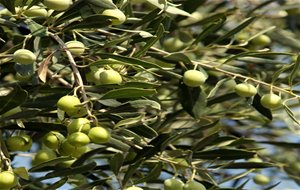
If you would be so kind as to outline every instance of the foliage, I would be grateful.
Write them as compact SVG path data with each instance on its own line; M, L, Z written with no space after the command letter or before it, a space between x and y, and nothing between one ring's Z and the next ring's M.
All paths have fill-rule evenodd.
M284 178L300 184L298 152L299 126L298 115L299 107L300 57L298 53L300 46L298 17L300 13L299 6L295 1L254 1L172 0L74 0L72 5L66 4L66 10L50 10L39 0L0 0L4 9L0 10L0 81L0 87L1 171L13 171L18 177L17 189L57 189L61 188L86 189L125 189L134 185L146 189L162 189L165 180L174 177L188 184L192 181L208 189L243 189L254 185L249 179L262 173L267 176L265 189L275 189ZM29 151L13 151L7 149L7 138L25 134L31 137L33 145ZM185 86L182 75L188 70L199 70L201 74L201 85ZM81 130L86 123L74 125L75 133L69 133L67 127L76 118L87 118L92 131L104 131L105 135ZM35 54L28 57L33 64L15 62L14 53L20 49L27 49ZM262 96L270 93L278 95L280 105L265 107L259 102ZM235 86L240 83L246 83L256 87L245 98L236 94ZM75 105L64 102L63 109L57 108L58 99L66 95L79 97L80 103ZM35 162L19 166L21 157L30 157L33 161L37 152L46 154ZM119 9L118 15L100 14L107 9ZM51 134L50 142L56 145L48 147L44 144L45 134ZM32 6L39 6L41 13L29 14ZM69 41L80 41L80 47L66 46ZM279 172L289 177L280 178ZM64 109L71 106L73 111Z

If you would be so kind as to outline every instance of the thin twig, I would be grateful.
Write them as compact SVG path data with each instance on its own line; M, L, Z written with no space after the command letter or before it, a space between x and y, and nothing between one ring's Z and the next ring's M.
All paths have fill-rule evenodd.
M87 97L83 82L82 78L78 69L75 61L71 53L66 46L62 39L58 36L54 34L49 32L48 34L56 41L57 41L60 46L63 50L65 50L67 56L72 68L75 79L76 84L79 88L84 102L86 102L88 101L88 97ZM90 109L88 104L85 104L86 109L89 116L92 116Z

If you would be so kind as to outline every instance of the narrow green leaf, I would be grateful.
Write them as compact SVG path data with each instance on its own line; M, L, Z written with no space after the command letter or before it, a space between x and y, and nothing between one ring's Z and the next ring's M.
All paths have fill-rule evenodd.
M122 181L122 185L125 186L128 181L136 171L141 164L142 164L142 160L139 161L134 163L129 165L129 166L126 172L125 171L125 175Z
M293 81L295 77L296 77L298 72L299 72L300 66L300 54L298 54L297 59L290 74L288 79L290 87L291 86L292 86Z
M161 38L165 30L164 29L163 25L161 24L160 24L157 31L156 32L155 36L150 38L150 39L145 40L145 45L137 52L132 56L138 58L143 56L149 49L150 48Z
M157 136L158 136L158 134L154 129L149 126L148 126L145 124L141 125L132 127L130 127L130 130L138 134L139 135L143 136L147 138L153 138Z
M115 175L117 176L119 172L122 165L123 165L124 157L122 153L119 152L115 154L114 155L111 159L109 163L110 163L110 166Z
M300 122L298 120L295 116L292 110L285 104L283 104L283 106L285 110L289 116L296 124L300 126Z
M194 158L213 160L213 159L224 160L231 160L244 159L248 159L253 157L256 153L256 151L251 151L235 149L217 149L215 150L211 150L196 152L194 152L193 157Z
M132 162L132 163L143 160L144 159L148 159L160 152L160 151L165 148L163 147L164 143L168 141L170 137L171 134L160 134L152 140L150 141L149 146L143 148L143 149L136 151L137 155Z
M224 17L218 18L220 19L216 21L210 24L210 25L203 29L203 30L195 39L192 44L197 44L207 37L209 35L216 32L217 31L223 26L226 20L226 18L223 14L222 16Z
M226 94L216 97L212 98L214 99L209 99L207 102L207 106L209 106L219 103L233 99L240 97L234 92L232 93Z
M260 113L266 117L271 120L273 119L272 112L268 109L266 108L261 105L260 100L261 98L259 94L256 94L253 99L252 106Z
M41 25L37 23L31 19L30 20L29 18L25 20L25 24L26 23L28 27L31 32L32 37L33 36L37 36L42 37L47 36L47 31L48 31L47 27Z
M77 186L77 187L70 189L73 190L79 190L88 189L92 189L96 187L97 186L101 186L109 180L110 179L102 179L100 180L94 180L93 182Z
M221 164L219 165L213 165L208 168L214 168L231 169L250 169L259 168L263 168L278 167L274 164L272 163L260 162L262 163L254 162L238 162L234 163L231 163L225 164L225 166Z
M67 183L68 179L69 178L65 177L61 179L45 188L44 190L51 190L60 188L62 186Z
M142 118L144 118L145 114L140 114L142 115L137 116L139 117L127 118L123 120L121 120L117 123L115 123L117 124L113 127L116 128L126 125L132 125L136 124L141 123Z
M74 159L70 157L59 157L54 159L53 159L49 161L45 162L42 163L32 167L33 168L30 168L29 172L39 172L40 170L41 169L48 166L53 166L62 162L72 160Z
M83 20L71 22L70 24L65 26L63 29L63 31L66 31L74 29L97 28L102 28L109 25L112 22L108 20L111 18L113 18L113 17L101 15L93 15L88 17L83 19Z
M228 38L232 36L240 31L246 27L253 22L256 18L257 17L252 17L245 19L243 22L236 27L226 33L222 36L221 36L212 42L212 43L216 43Z
M82 1L87 3L93 6L100 7L106 9L115 9L117 8L115 4L110 0L82 0Z
M135 98L145 96L149 96L155 94L156 94L156 90L152 89L133 88L130 87L126 88L123 88L112 90L104 94L101 99L116 99L131 98Z
M134 180L134 184L144 183L150 181L157 179L160 176L163 166L161 162L160 163L156 163L153 169L144 177L135 181Z
M2 94L4 95L0 95L0 115L24 103L27 98L27 92L17 85L16 85L12 88L5 88L1 89L1 94L4 93ZM7 93L7 94L3 94L5 93Z
M259 143L268 144L281 147L295 149L300 149L300 143L284 142L268 141L258 141L255 143Z
M282 182L277 182L276 184L272 185L270 185L270 186L263 189L264 190L272 190Z
M253 172L253 170L246 170L245 172L239 173L235 175L232 175L226 178L222 179L223 180L218 183L219 184L220 184L233 180L239 179L248 175L248 174Z
M72 168L61 169L58 171L54 171L47 174L45 175L47 176L40 178L43 179L48 179L58 177L66 176L70 175L81 174L87 172L89 172L97 166L96 162L92 162L85 165L80 166Z
M144 107L148 106L155 109L160 110L161 110L161 105L157 102L153 100L142 99L138 100L135 100L127 102L133 107L138 108L146 108Z
M0 25L6 26L9 27L17 27L18 25L13 22L10 21L2 18L0 18Z
M9 0L0 0L0 3L12 13L15 13L15 9L16 5L15 7L15 1Z
M179 93L181 105L183 106L184 110L185 110L192 116L198 119L205 113L207 100L207 96L203 90L199 87L192 88L187 86L182 83L180 83L180 88Z
M129 65L131 64L133 65L137 65L141 66L145 68L157 68L161 69L162 68L158 65L154 63L149 62L136 58L125 56L118 55L112 54L103 53L99 53L100 57L104 59L108 59L109 58L114 59ZM91 63L91 65L100 63L104 65L106 60L100 60L102 61L98 61Z
M220 132L218 129L217 131L204 137L201 139L194 145L193 146L191 149L193 152L194 150L194 152L202 149L209 145L210 145L210 143L217 139L219 136L219 132Z

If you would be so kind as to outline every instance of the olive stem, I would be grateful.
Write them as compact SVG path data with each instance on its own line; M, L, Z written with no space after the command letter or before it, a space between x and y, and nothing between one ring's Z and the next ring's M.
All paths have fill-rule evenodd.
M65 50L67 56L72 68L73 72L74 72L75 80L77 84L77 85L80 89L82 97L84 101L88 101L88 97L87 97L83 82L82 78L78 69L75 61L71 53L68 49L66 45L60 37L52 33L48 32L49 36L53 38L54 40L58 42L58 43L63 50ZM92 114L89 108L89 105L87 104L85 104L85 106L87 110L88 115L91 116Z

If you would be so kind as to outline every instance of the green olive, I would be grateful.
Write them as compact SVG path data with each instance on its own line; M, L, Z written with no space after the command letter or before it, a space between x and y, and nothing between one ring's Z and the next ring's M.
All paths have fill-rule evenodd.
M8 150L13 151L27 151L31 148L32 144L32 140L31 137L25 134L23 134L21 135L9 137L6 141L6 143Z
M74 119L68 124L67 129L69 134L80 131L81 132L85 133L87 134L90 129L90 125L91 125L89 120L85 118L76 118L78 119Z
M5 189L10 189L14 187L18 184L18 179L17 177L13 172L9 171L3 171L1 172L0 173L0 188Z
M52 9L58 11L63 11L67 9L71 6L72 2L72 0L44 0L43 3L48 9Z
M90 144L90 140L89 138L85 133L81 132L77 132L70 134L67 138L67 140L72 146L79 147L87 145L89 142Z
M61 144L61 145L58 150L59 154L62 156L67 156L71 155L75 152L76 148L76 147L71 145L67 140L64 140Z
M125 190L144 190L142 188L135 186L130 186L132 187L129 187Z
M196 70L189 70L185 72L183 76L183 83L188 86L191 87L198 87L203 84L205 83L207 77L200 71Z
M270 44L272 42L269 36L263 34L261 35L260 35L253 39L252 42L254 45L262 46L266 46Z
M202 184L198 182L193 180L194 181L190 181L186 183L183 187L183 190L206 190L206 187Z
M52 131L48 133L43 137L43 142L48 148L53 149L58 149L65 138L64 137L61 133Z
M75 96L71 96L67 95L68 96L64 96L59 99L57 103L57 107L62 110L68 113L75 113L79 111L80 109L81 108L76 106L80 104L80 100L76 97Z
M85 46L82 42L78 41L69 41L65 43L66 46L71 53L77 56L81 55L83 54L85 50Z
M166 51L173 52L178 51L182 49L183 49L185 44L179 39L174 37L169 37L171 38L167 38L165 41L164 39L163 46Z
M73 157L78 158L85 153L91 150L88 146L82 146L80 147L75 147L75 150L72 155Z
M33 165L37 165L51 160L56 158L57 157L55 152L53 150L47 149L41 149L43 150L39 150L36 154L34 158L32 163Z
M111 137L110 132L105 128L98 126L99 127L95 127L91 128L88 134L89 137L93 143L102 144L108 142Z
M252 85L247 83L239 83L241 84L237 84L235 87L235 91L239 96L244 97L249 97L253 96L257 93L257 89Z
M118 25L122 24L126 21L126 17L124 13L120 10L118 9L107 9L103 11L102 14L102 15L114 17L116 18L112 19L112 25Z
M22 64L31 64L35 62L36 60L36 55L32 52L30 50L24 49L20 49L16 51L15 51L13 55L13 58L15 62Z
M180 180L172 178L173 179L166 179L164 182L164 190L182 190L184 185L184 183Z
M122 78L120 74L117 71L113 70L105 70L100 73L100 84L120 84L122 82Z
M271 93L269 94L267 94L263 95L260 101L263 107L264 106L266 108L270 109L274 109L280 107L282 105L282 101L281 97L275 94Z
M262 174L256 174L253 178L254 183L255 183L259 185L265 185L269 183L270 183L270 181L269 177L266 176Z
M28 9L27 10L27 6L24 6L25 12L24 10L24 15L28 16L29 17L47 17L48 13L49 12L45 9L39 6L33 6Z

